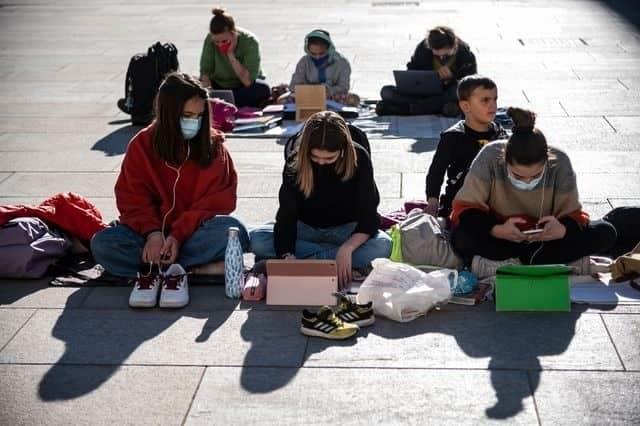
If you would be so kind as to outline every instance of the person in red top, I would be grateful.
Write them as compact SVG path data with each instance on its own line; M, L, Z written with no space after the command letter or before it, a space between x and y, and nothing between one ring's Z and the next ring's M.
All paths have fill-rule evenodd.
M152 265L169 265L176 263L188 268L224 259L228 227L239 227L242 247L246 250L249 244L248 234L244 225L229 215L236 208L237 194L237 176L232 159L223 144L224 135L210 128L207 93L196 78L181 73L170 73L160 87L156 102L156 118L153 123L136 134L128 146L115 187L116 202L120 215L120 223L96 234L91 241L91 249L96 260L109 272L118 276L140 278L141 272L148 276Z

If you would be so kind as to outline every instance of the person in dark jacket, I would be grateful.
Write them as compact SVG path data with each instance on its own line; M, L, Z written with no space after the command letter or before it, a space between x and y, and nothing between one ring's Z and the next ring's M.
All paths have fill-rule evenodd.
M438 26L429 31L427 37L418 44L411 59L407 64L407 70L437 71L443 85L443 94L427 97L423 97L408 93L400 93L397 87L392 85L384 86L381 90L382 101L377 104L376 111L378 115L406 115L437 114L441 113L448 116L456 116L460 114L456 97L457 84L463 77L477 73L476 59L468 44L457 37L452 29L444 26Z
M466 175L473 160L484 145L494 140L507 138L506 132L501 125L493 121L496 115L497 103L497 87L494 81L489 78L478 75L463 77L457 89L460 107L465 115L465 119L460 121L442 133L426 178L426 194L428 205L425 212L435 216L448 217L451 212L452 203L456 194L463 184ZM444 195L440 196L441 187L444 180L445 171L447 175L447 182Z
M293 151L286 161L283 172L283 180L279 192L279 205L275 225L267 224L250 232L252 250L258 259L278 258L289 259L302 258L335 259L338 267L338 279L341 286L350 283L352 276L352 268L360 271L369 267L372 259L389 257L391 250L391 240L387 234L379 230L379 219L377 208L380 198L374 179L371 160L366 149L352 141L346 122L337 114L328 110L312 115L305 124L298 149Z

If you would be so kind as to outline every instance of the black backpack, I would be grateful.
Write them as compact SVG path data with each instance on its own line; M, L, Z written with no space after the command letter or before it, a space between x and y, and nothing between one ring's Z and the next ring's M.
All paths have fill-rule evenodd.
M606 214L603 219L609 222L615 227L617 234L617 238L615 246L607 254L614 258L630 252L640 241L640 206L627 206L615 208Z
M357 143L364 148L370 155L371 151L370 144L366 133L359 128L352 124L348 123L348 128L353 142ZM285 144L284 151L285 162L290 158L293 153L297 151L297 142L301 135L302 130L297 132L297 133L290 137Z
M144 53L135 54L131 59L127 71L125 81L125 97L117 102L118 107L124 112L132 116L132 123L144 125L150 123L153 117L153 102L159 87L167 73L178 70L179 64L177 55L178 51L174 44L157 42Z

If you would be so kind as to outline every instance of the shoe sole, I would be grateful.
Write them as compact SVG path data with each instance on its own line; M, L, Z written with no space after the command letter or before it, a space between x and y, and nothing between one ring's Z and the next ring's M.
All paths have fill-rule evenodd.
M133 303L129 300L129 306L132 308L151 308L155 307L158 302L157 301L157 297L155 300L147 302L137 302Z
M175 302L160 302L159 305L160 308L168 308L175 309L184 307L188 305L189 301L188 299L185 304L184 302L179 304Z
M315 330L306 328L303 326L301 326L300 330L302 334L312 337L318 337L333 340L345 340L352 337L357 334L358 330L356 330L351 334L347 336L332 336L328 334Z
M362 320L348 322L351 324L355 324L359 326L360 327L366 327L372 325L375 321L375 317L372 316L372 317Z

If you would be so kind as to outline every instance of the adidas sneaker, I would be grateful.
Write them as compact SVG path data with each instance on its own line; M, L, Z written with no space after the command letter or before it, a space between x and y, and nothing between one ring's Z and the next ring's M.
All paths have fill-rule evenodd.
M344 322L358 325L360 327L370 326L375 322L375 318L372 306L372 302L368 302L367 304L358 304L353 302L346 296L340 293L332 293L336 296L338 303L335 315Z
M305 309L302 313L301 333L308 336L319 337L335 340L341 340L349 338L355 335L359 329L359 325L344 322L334 315L331 309L324 305L316 314Z

